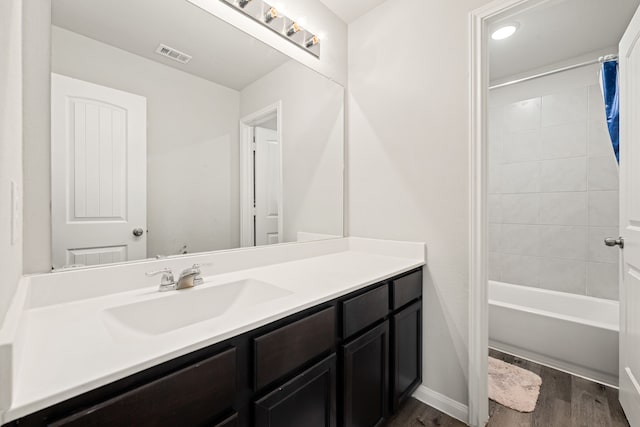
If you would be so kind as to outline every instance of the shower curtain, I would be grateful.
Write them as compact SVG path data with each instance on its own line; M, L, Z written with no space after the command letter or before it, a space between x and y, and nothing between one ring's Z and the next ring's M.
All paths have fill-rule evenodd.
M602 66L602 80L607 122L609 132L612 143L613 149L616 159L619 164L619 109L620 105L618 71L618 60L604 62Z

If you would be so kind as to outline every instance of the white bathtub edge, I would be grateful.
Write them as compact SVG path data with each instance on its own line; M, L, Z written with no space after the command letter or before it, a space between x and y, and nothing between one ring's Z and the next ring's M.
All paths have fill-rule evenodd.
M619 325L616 325L608 323L595 321L557 313L551 311L528 307L516 304L503 302L493 299L489 299L489 306L501 307L525 312L558 319L565 321L589 326L612 331L619 332Z
M412 396L423 403L436 409L462 422L466 425L469 421L469 410L468 406L461 403L421 384L416 390Z
M523 349L489 339L489 347L498 351L517 357L563 372L594 382L602 384L613 388L618 389L618 378L608 374L583 367L583 366L573 364Z

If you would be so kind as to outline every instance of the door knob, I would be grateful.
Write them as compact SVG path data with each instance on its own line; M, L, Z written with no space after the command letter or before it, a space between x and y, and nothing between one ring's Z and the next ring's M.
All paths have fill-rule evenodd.
M136 237L141 237L143 235L144 231L142 228L135 228L132 233Z
M622 250L624 247L624 239L621 237L617 238L619 239L613 238L606 238L604 241L605 245L611 247L615 246L619 246Z

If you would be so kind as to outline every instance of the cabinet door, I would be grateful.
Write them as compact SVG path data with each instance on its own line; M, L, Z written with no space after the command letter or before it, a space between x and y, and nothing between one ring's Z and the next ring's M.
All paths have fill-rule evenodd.
M270 393L255 403L255 427L336 427L336 355L332 355L320 362Z
M392 362L392 408L395 413L401 404L409 397L422 382L422 301L418 301L392 316L393 345Z
M238 427L239 425L238 419L238 415L239 414L235 413L234 414L217 424L213 427Z
M384 323L350 342L342 346L343 356L343 386L344 390L342 415L344 427L371 427L383 425L387 415L389 375L389 324L386 320Z

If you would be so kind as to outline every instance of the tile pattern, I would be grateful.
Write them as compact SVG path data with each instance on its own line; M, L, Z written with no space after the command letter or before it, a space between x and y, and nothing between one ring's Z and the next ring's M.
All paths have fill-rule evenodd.
M603 237L618 236L618 171L607 131L601 92L594 75L594 84L491 108L489 112L489 238L490 254L489 277L494 280L610 299L618 299L617 268L619 253L618 248L608 248L603 245Z

